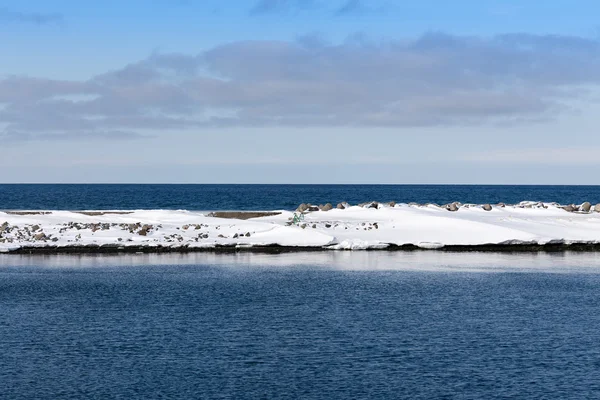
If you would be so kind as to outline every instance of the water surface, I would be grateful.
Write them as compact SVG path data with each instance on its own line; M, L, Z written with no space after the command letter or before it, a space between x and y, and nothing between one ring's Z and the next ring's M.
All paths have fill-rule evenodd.
M599 342L600 258L592 253L535 254L330 252L275 255L248 254L232 255L202 254L178 255L76 256L32 256L0 255L0 381L3 387L0 398L358 398L591 398L600 396L600 346Z

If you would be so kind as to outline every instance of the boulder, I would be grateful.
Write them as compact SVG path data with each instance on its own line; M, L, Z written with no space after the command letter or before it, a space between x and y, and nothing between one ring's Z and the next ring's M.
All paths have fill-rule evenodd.
M454 202L446 205L443 207L445 208L449 211L454 212L458 211L458 203Z
M377 202L373 202L366 208L371 208L378 209L379 207L379 203Z
M44 240L46 239L46 235L42 232L39 233L34 236L35 241L36 240Z
M591 203L587 202L585 202L581 205L580 209L581 211L586 212L590 212L592 205L591 207Z
M336 207L338 209L344 209L346 208L344 204L342 203L338 203Z
M309 207L307 204L303 203L301 205L300 204L296 210L298 212L302 212L306 211Z
M393 208L394 206L395 208L396 202L394 201L392 201L388 203L388 206Z
M596 204L594 208L594 211L599 212L600 212L600 203L598 204Z
M307 211L311 211L311 212L315 211L319 211L319 207L317 206L309 206L307 210Z
M321 209L321 211L328 211L332 209L333 209L333 207L331 203L328 203L319 209Z
M148 232L152 229L152 226L150 225L143 225L139 232L137 233L141 236L146 236Z
M489 204L485 204L481 207L486 211L490 211L492 210L492 206Z
M577 210L574 205L569 205L562 207L565 211L570 212L572 212L577 211Z

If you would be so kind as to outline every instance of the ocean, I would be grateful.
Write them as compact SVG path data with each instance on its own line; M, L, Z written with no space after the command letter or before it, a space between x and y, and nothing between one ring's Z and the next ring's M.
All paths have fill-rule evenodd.
M533 254L466 254L358 252L265 255L227 255L32 256L0 255L0 399L162 398L311 399L417 399L600 398L600 314L596 311L600 300L600 256L587 253Z
M158 209L183 209L193 211L218 210L292 210L302 203L323 204L330 203L335 204L345 201L354 204L370 201L394 201L398 203L409 202L442 204L458 201L463 203L490 204L501 202L511 204L526 200L580 204L588 200L593 204L600 203L600 186L533 186L511 185L150 185L108 184L104 185L86 184L0 184L0 209L8 210L19 209L34 210L51 209L55 210Z

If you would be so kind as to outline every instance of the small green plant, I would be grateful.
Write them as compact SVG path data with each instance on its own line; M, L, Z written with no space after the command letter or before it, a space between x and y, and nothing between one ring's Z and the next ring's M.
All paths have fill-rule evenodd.
M292 222L294 225L298 225L301 221L304 221L304 214L300 213L294 213L294 215L292 221Z

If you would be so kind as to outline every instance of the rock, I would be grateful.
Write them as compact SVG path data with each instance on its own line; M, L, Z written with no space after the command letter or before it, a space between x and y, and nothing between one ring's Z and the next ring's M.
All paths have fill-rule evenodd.
M343 203L338 203L336 207L338 209L344 209L346 208Z
M566 205L568 206L564 206L563 209L568 212L572 212L576 211L576 208L572 205Z
M34 236L35 241L36 240L44 240L46 239L46 235L42 232L39 233Z
M333 209L333 207L331 203L327 203L327 204L322 207L321 206L321 211L328 211L332 209Z
M312 212L314 211L318 211L320 210L318 206L309 206L307 210L308 211Z
M308 210L309 206L307 204L303 203L301 205L300 204L296 210L298 212L303 212L307 210Z
M448 204L443 207L449 211L454 212L458 211L458 203L454 202L455 203Z
M366 208L371 208L378 209L379 207L379 203L377 202L373 202Z
M40 229L40 226L36 224L37 225L33 225L31 228L31 231L34 232Z
M313 224L312 227L314 229L316 229L317 226L315 225L317 224Z
M486 204L481 207L486 211L490 211L492 210L492 206L490 204Z
M600 203L598 204L596 204L594 208L594 211L599 212L600 212Z
M392 201L388 203L389 207L393 207L391 208L395 207L396 203L397 202Z
M590 212L591 208L591 203L587 202L585 202L581 205L580 209L581 211L586 212Z
M302 224L300 227L303 229L305 229L307 225L306 224Z
M137 233L141 236L146 236L148 232L152 229L152 226L150 225L143 225L139 232Z
M238 236L238 233L235 233L233 236L234 239L238 238L239 234Z
M244 235L247 237L250 237L251 236L250 232L248 232ZM208 238L208 235L207 236Z
M331 228L331 224L325 224L326 229L327 228Z
M506 204L501 202L497 204L497 207L505 208L506 206Z
M8 229L9 225L9 223L8 222L4 222L1 226L0 224L0 230L4 231L4 230Z

